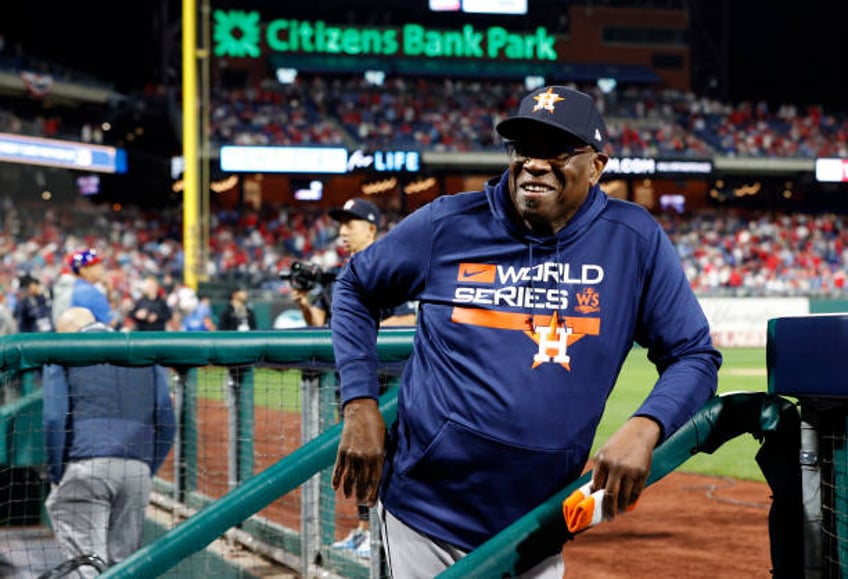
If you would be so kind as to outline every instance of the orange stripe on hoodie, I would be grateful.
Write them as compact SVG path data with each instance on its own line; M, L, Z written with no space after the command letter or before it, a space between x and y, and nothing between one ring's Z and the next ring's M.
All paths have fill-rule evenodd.
M498 329L528 330L528 315L524 313L507 312L460 307L454 307L451 318L454 323L459 323ZM572 328L575 334L588 335L600 335L600 318L566 317L565 320L568 326ZM533 326L540 327L550 325L551 315L533 315Z

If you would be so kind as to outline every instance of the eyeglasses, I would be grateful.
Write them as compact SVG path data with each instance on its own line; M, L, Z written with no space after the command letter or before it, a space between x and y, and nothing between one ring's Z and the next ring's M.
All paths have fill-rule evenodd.
M528 142L510 141L505 143L507 153L513 162L524 164L531 159L542 160L553 166L563 166L569 163L572 158L583 153L594 152L594 149L583 144L569 146L561 143L540 141L536 142Z

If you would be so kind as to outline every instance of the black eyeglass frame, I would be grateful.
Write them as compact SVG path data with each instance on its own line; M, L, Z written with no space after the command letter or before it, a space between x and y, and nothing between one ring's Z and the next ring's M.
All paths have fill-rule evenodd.
M504 147L507 154L513 162L525 163L531 159L542 160L552 165L563 166L568 164L572 158L584 153L597 153L595 149L584 143L578 143L571 145L553 141L539 141L527 142L514 140L504 142Z

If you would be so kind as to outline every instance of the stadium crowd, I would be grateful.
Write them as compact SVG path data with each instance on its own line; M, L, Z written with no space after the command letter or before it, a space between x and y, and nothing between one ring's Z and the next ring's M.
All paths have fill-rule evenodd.
M182 330L182 317L189 316L203 299L181 285L183 258L181 217L176 210L147 213L141 208L125 208L117 214L107 206L97 206L81 200L73 210L57 212L7 201L3 205L0 238L0 286L6 306L13 311L21 295L20 277L28 275L38 279L49 293L67 267L67 256L81 247L97 247L111 278L110 288L112 301L125 329L133 329L128 314L141 294L145 276L156 276L169 303L179 313L168 329ZM845 278L848 265L848 216L833 214L753 214L723 210L692 214L661 213L657 216L677 248L682 265L696 293L703 296L793 296L848 297ZM288 269L294 260L310 260L327 269L344 258L344 250L337 243L337 225L322 212L267 207L260 210L220 210L211 216L208 278L242 284L258 289L264 288L283 299L291 289L279 280L279 272ZM402 217L392 214L390 223Z
M269 81L260 86L237 88L213 87L209 127L214 145L323 145L463 152L500 149L501 143L492 129L500 118L517 106L516 99L526 88L516 81L388 78L379 87L359 77L341 76L299 76L290 85ZM150 210L125 206L119 213L80 197L73 206L44 211L42 201L28 203L6 197L0 205L0 284L6 307L13 310L20 296L20 278L26 274L38 279L49 293L65 268L67 255L81 247L98 247L110 272L112 300L126 327L132 327L127 317L146 275L157 276L171 304L184 315L203 299L189 296L180 284L183 267L181 215L178 208ZM722 103L690 93L625 85L604 93L596 86L579 86L592 94L608 120L611 153L623 156L709 157L722 156L801 158L848 155L848 119L814 106L801 110L788 103L773 109L765 102ZM725 209L701 213L657 215L677 247L682 264L695 291L700 295L845 296L847 216L834 214L781 214L733 212ZM336 243L336 224L323 213L291 207L215 211L210 219L208 278L270 288L284 295L290 288L274 281L295 260L311 260L328 269L343 257ZM67 115L47 114L36 109L0 111L0 131L110 144L92 112L82 111ZM169 329L182 329L176 320ZM388 224L403 217L395 213Z
M516 105L515 98L526 90L522 83L487 80L443 80L391 78L378 87L360 77L327 79L315 76L284 85L272 81L250 89L226 90L219 87L213 96L211 119L216 144L284 145L311 144L344 144L375 149L410 149L459 152L497 149L502 144L491 128ZM822 107L812 106L802 110L791 104L783 104L773 111L765 101L729 104L679 91L630 86L606 93L594 86L578 86L582 90L592 93L609 122L610 150L619 155L697 157L728 156L813 158L848 154L848 117L825 112Z
M181 284L183 265L181 218L177 209L149 211L136 207L126 207L117 213L107 206L96 206L82 199L74 206L58 211L45 211L36 204L12 203L8 198L3 205L0 232L0 286L8 308L14 310L20 296L20 277L29 275L40 280L48 292L68 269L67 257L80 248L95 247L103 258L110 277L109 288L111 301L126 330L133 327L128 315L139 296L145 277L151 275L158 278L170 304L178 313L170 329L180 329L181 318L189 316L203 297L194 294ZM279 279L279 273L290 266L294 259L313 259L328 267L340 259L336 247L329 242L336 237L335 224L320 212L296 212L284 208L276 210L231 212L224 209L211 216L209 257L207 272L210 279L245 284L258 289ZM271 283L274 289L287 291L281 283Z
M237 88L213 87L210 110L210 132L213 145L345 145L351 148L387 149L462 152L499 149L501 141L491 128L516 105L516 96L526 91L523 83L515 81L441 79L390 77L381 85L371 84L362 77L299 77L288 85L270 79L257 86ZM605 92L592 84L575 87L591 93L608 120L609 150L622 156L711 157L715 156L801 158L848 156L848 114L825 111L820 105L801 108L788 102L772 108L765 101L728 103L686 92L633 85ZM93 114L48 115L0 109L0 131L111 144Z

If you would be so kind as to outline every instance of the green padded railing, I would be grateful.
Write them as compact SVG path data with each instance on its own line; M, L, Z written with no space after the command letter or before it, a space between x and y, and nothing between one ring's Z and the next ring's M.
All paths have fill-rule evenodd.
M155 577L162 574L182 559L203 549L230 528L240 523L285 494L294 490L308 480L316 473L331 466L334 462L342 425L339 423L268 468L240 485L153 542L148 544L121 563L105 571L100 577ZM395 422L397 407L397 394L394 389L381 398L381 411L387 423Z
M322 328L310 328L303 330L191 333L151 332L72 334L33 334L8 336L0 339L0 370L8 380L10 376L25 376L44 365L52 363L75 366L106 362L130 366L143 366L155 363L191 373L197 368L209 365L244 365L267 364L304 369L330 370L335 366L330 330ZM205 531L209 529L227 529L242 522L287 492L300 486L317 472L333 465L340 426L334 425L329 431L307 443L290 456L293 460L281 462L238 486L236 496L228 495L198 513L201 519L192 518L173 530L175 535L153 543L136 554L143 559L125 562L129 569L126 576L156 576L192 553L203 549L223 532L216 531L210 536ZM378 351L382 365L404 362L410 354L414 328L389 328L381 331L378 337ZM391 397L389 405L382 410L391 420L395 398ZM28 395L40 402L40 389ZM13 412L10 420L21 420L19 413ZM7 407L10 412L17 411L19 403ZM123 577L123 566L113 571Z
M341 430L338 424L277 463L235 489L221 499L190 518L155 542L148 545L121 564L106 571L103 577L127 577L154 576L165 571L179 559L200 550L229 528L255 513L280 496L294 489L320 470L332 466ZM726 441L746 432L762 437L764 432L775 429L780 414L790 403L781 398L761 393L740 393L712 399L682 428L656 450L648 485L656 482L698 452L713 452ZM571 538L562 518L561 505L565 497L587 481L591 475L586 474L438 576L448 578L509 576L525 572L553 550L560 547ZM388 425L396 419L396 392L390 392L381 399L381 410Z
M129 332L62 334L53 333L37 334L18 334L0 338L0 371L20 372L33 369L49 363L78 366L104 362L130 366L143 366L156 363L172 367L197 367L209 364L229 365L261 363L302 365L310 360L332 366L334 361L330 330L322 328L297 330L240 332L232 331L200 332ZM381 330L378 339L379 354L382 362L404 361L410 354L413 329L409 328Z

